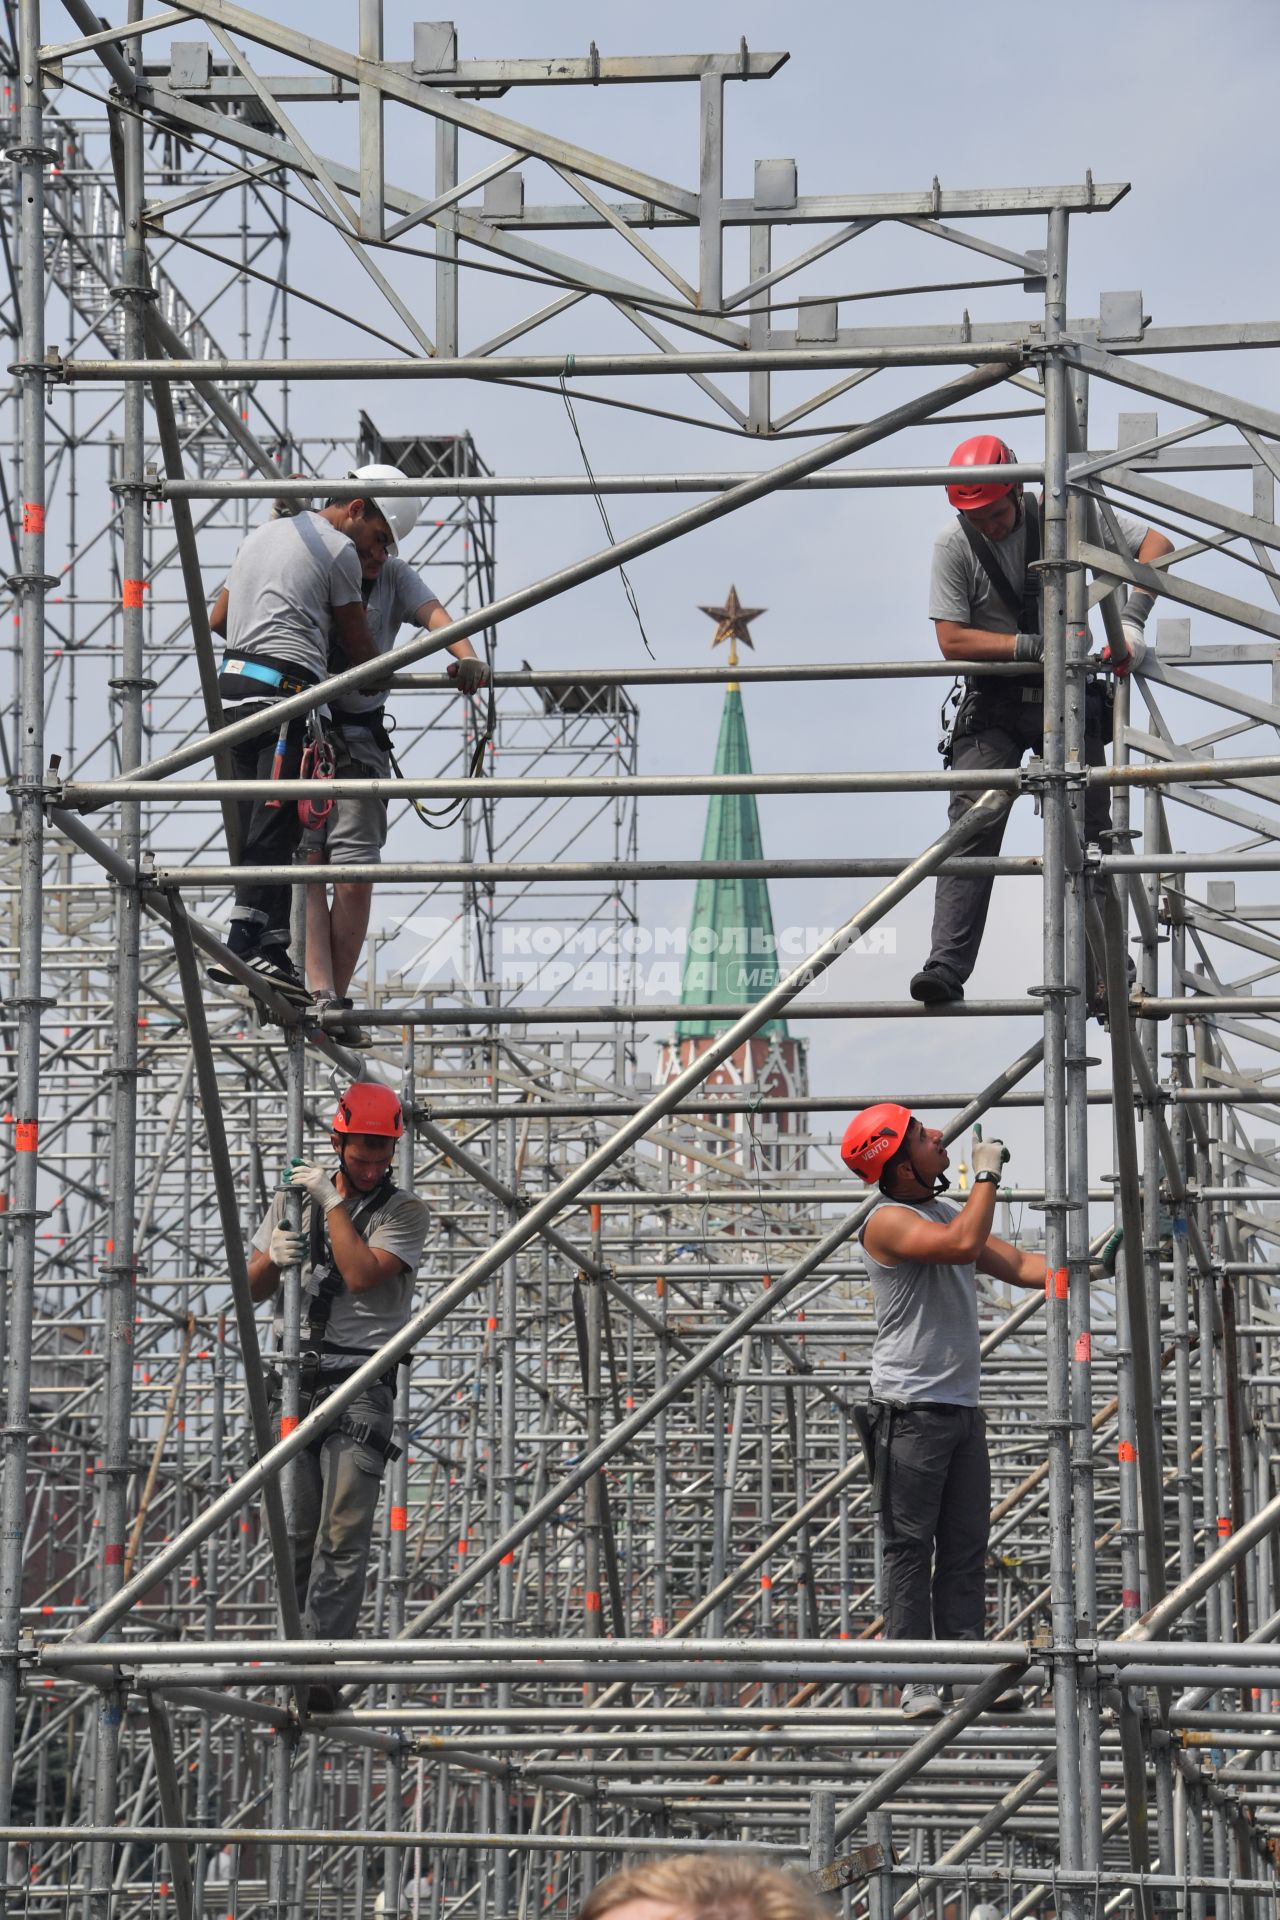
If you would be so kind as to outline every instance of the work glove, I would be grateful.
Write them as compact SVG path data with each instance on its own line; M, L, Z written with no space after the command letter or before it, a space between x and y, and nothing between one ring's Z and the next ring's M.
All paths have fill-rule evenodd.
M1121 615L1122 630L1129 650L1128 663L1114 665L1113 670L1118 678L1124 678L1141 665L1146 653L1145 627L1146 622L1155 604L1155 596L1147 590L1138 588L1130 592ZM1109 646L1102 655L1104 664L1112 665Z
M1043 660L1044 646L1043 636L1039 633L1019 632L1016 636L1015 643L1014 660L1022 662L1039 662Z
M1122 1248L1124 1236L1123 1227L1117 1224L1100 1251L1097 1264L1101 1274L1112 1278L1115 1274L1118 1256Z
M297 1158L289 1162L285 1170L283 1185L290 1190L301 1190L326 1214L341 1203L341 1196L329 1175L320 1167Z
M1010 1159L1009 1151L1000 1139L974 1140L971 1150L971 1163L974 1174L989 1173L999 1175L1002 1168Z
M447 670L448 676L456 681L458 690L471 696L487 683L488 669L486 662L474 657L465 657L452 660Z
M1110 666L1117 679L1124 679L1142 664L1147 650L1147 643L1140 627L1129 623L1127 619L1122 622L1122 631L1128 650L1128 658L1122 663L1114 660L1109 645L1104 648L1102 656L1103 665Z
M293 1229L282 1223L273 1228L268 1249L270 1262L279 1270L301 1266L307 1254L306 1238L302 1232Z
M1122 622L1125 627L1136 627L1140 633L1144 630L1148 618L1155 605L1155 595L1145 589L1135 588L1129 595L1121 615Z

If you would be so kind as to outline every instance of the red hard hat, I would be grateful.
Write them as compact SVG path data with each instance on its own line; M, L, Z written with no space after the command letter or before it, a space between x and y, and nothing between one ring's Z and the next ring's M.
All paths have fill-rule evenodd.
M955 449L948 464L954 468L1014 464L1016 457L1011 448L996 436L988 434L971 437ZM1013 490L1015 482L986 481L977 483L952 483L947 486L947 496L951 505L961 511L971 511L993 503Z
M869 1184L878 1180L888 1160L896 1153L906 1136L912 1117L911 1111L898 1104L885 1102L864 1109L850 1123L841 1142L841 1157L847 1166Z
M400 1138L404 1131L404 1117L400 1100L390 1088L374 1083L356 1082L340 1097L333 1123L334 1133Z

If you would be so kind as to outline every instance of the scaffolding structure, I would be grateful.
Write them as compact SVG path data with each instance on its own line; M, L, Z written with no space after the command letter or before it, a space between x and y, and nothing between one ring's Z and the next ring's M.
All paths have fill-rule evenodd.
M813 1871L852 1915L913 1913L1274 1915L1280 1840L1280 1513L1274 1058L1280 1000L1265 881L1280 865L1275 502L1280 414L1200 381L1202 356L1280 346L1273 322L1152 325L1138 293L1103 293L1083 320L1066 303L1071 224L1107 216L1124 184L801 195L794 160L759 160L750 198L724 192L724 110L783 64L784 53L470 60L444 23L405 24L360 0L354 51L223 0L188 0L162 13L18 0L0 56L8 89L5 322L15 345L1 480L12 555L13 681L0 732L14 816L3 849L4 1424L0 1432L0 1821L7 1911L259 1914L565 1915L626 1852L745 1847ZM936 659L593 669L506 659L504 623L776 492L939 485L936 464L858 465L862 450L1018 403L1044 448L1014 472L1044 489L1045 747L1023 771L640 772L645 687L806 682L851 702L865 685L951 677ZM223 841L228 744L206 611L236 544L273 498L351 497L353 465L392 459L432 501L416 557L457 620L397 650L402 782L372 783L397 809L355 1013L311 1021L266 996L263 1020L205 983L233 878ZM1044 1168L1005 1197L1041 1223L1051 1285L1016 1303L984 1281L981 1314L994 1504L987 1640L952 1644L880 1640L878 1542L854 1422L874 1336L856 1200L832 1144L852 1108L887 1096L944 1119L948 1140L1019 1107L1043 1114ZM396 1085L413 1120L397 1168L433 1215L417 1311L402 1335L303 1421L272 1433L245 1250L286 1156L325 1139L335 1086L358 1072ZM756 1000L701 1008L645 995L626 959L647 923L642 888L713 875L839 882L847 918ZM361 1638L303 1640L289 1582L290 1460L363 1384L409 1350ZM848 995L847 950L941 869L995 872L1043 904L1043 961L1025 993L936 1012ZM428 432L439 380L542 389L556 408L609 403L758 443L740 470L508 475L468 432ZM784 1012L790 1022L993 1021L987 1084L752 1090L719 1069ZM705 862L641 854L642 803L740 792L864 796L859 855ZM694 497L588 557L499 592L495 522L503 497L594 497ZM696 91L698 180L682 186L552 133L569 89L644 85L674 121ZM1084 663L1132 584L1160 593L1159 646L1117 694L1111 767L1084 764ZM976 792L974 810L917 856L890 844L875 795ZM473 634L496 669L491 724L427 656ZM965 849L979 823L1037 805L1041 850L974 861ZM923 1736L892 1703L908 1677L954 1684L958 1702ZM1114 514L1130 507L1176 540L1158 570L1130 560ZM396 129L433 130L431 189L393 179ZM463 350L478 276L501 280L499 330ZM1088 1285L1091 1242L1116 1217L1126 1232L1115 1284ZM1088 784L1112 787L1113 844L1082 844ZM876 287L918 306L909 324L850 324ZM1089 422L1109 388L1141 396L1109 447ZM375 662L282 703L282 715L386 672ZM1089 1024L1090 950L1106 968L1106 1025ZM983 1717L1019 1678L1034 1702L1017 1720ZM338 1712L305 1713L307 1679L343 1686ZM279 1361L297 1414L298 1302ZM295 896L358 870L293 866ZM715 1035L676 1058L675 1026L702 1018Z

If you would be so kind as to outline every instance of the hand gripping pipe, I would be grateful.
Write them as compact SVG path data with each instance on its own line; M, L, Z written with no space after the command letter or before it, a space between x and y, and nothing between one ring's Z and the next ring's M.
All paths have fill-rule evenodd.
M398 1334L329 1395L327 1399L175 1537L160 1553L68 1637L74 1642L95 1641L167 1572L278 1474L283 1466L329 1427L346 1406L412 1348L549 1221L745 1042L827 969L869 928L934 872L943 859L1005 813L1005 796L989 791L902 874L777 985L748 1014L728 1028L712 1045L554 1189L497 1239L492 1247L405 1324ZM850 1230L847 1225L828 1238L839 1245ZM483 1571L489 1555L481 1555L475 1565ZM765 1295L760 1310L772 1303Z

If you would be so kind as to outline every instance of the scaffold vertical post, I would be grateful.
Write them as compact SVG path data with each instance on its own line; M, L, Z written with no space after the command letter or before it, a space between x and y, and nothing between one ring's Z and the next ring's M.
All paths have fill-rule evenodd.
M1070 1204L1066 1132L1064 922L1067 880L1065 856L1070 830L1065 759L1066 670L1067 454L1071 406L1060 343L1066 316L1068 215L1056 208L1048 216L1045 307L1045 483L1043 517L1044 761L1044 1111L1047 1383L1049 1482L1049 1536L1054 1717L1059 1759L1058 1784L1063 1866L1076 1869L1081 1863L1082 1822L1076 1664L1076 1614L1072 1532L1066 1211ZM1077 1901L1070 1894L1064 1905L1074 1915Z
M41 14L39 0L21 0L19 11L19 146L10 152L17 184L20 347L17 384L20 395L21 497L20 574L17 583L20 688L17 783L12 797L17 820L19 871L19 926L16 1082L13 1097L14 1141L9 1318L0 1521L0 1826L9 1822L14 1778L15 1725L20 1682L19 1662L31 1390L31 1334L35 1296L43 972L43 855L45 540L45 388L44 172L46 165L40 64ZM8 1904L8 1843L0 1838L0 1898Z

